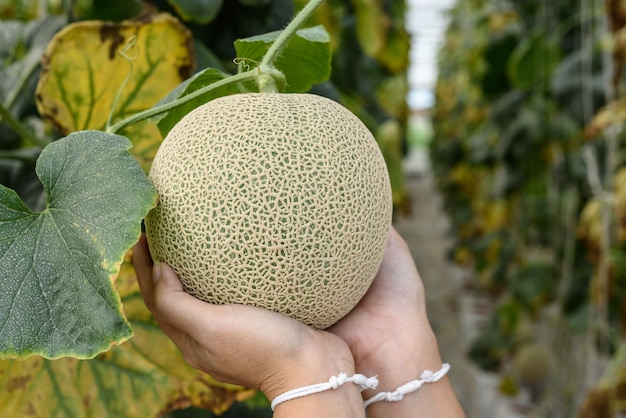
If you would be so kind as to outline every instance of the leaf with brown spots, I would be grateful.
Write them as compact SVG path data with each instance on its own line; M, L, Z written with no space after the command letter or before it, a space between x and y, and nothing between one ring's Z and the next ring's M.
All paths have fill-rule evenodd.
M146 308L138 288L128 254L115 285L122 298L125 312L134 330L133 338L92 360L80 360L69 358L46 360L40 357L32 357L23 361L0 360L0 417L68 417L116 418L157 417L168 411L194 406L209 409L216 413L223 413L234 401L243 399L255 393L251 390L217 382L209 376L188 366L177 349L157 325Z
M44 55L42 73L36 92L36 101L40 114L48 120L63 134L88 129L104 130L113 108L112 123L151 107L170 91L191 75L193 67L192 40L190 32L177 20L169 14L146 15L136 20L113 23L97 21L87 21L72 23L56 34L48 46ZM130 138L134 145L132 152L146 170L162 138L156 125L143 121L120 133ZM116 97L121 88L121 92L116 103Z

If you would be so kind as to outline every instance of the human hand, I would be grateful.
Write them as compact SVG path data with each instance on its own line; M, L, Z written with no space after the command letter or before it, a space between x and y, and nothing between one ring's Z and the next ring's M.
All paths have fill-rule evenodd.
M378 272L368 292L352 311L340 321L328 330L344 339L352 350L357 366L366 367L370 364L390 358L399 359L420 349L417 345L429 345L435 343L433 333L428 322L425 304L424 287L406 243L392 226L384 257Z
M264 309L240 305L213 305L202 301L186 293L172 268L162 263L153 266L146 240L143 236L135 247L133 261L138 281L146 304L163 330L178 347L189 364L221 381L259 389L270 399L291 389L322 382L340 373L354 374L354 362L348 346L340 337L327 332L314 330L291 318ZM361 396L356 385L346 385L336 390L290 401L280 405L275 416L303 417L316 416L328 405L328 410L322 416L357 417L364 416ZM312 415L306 414L310 406Z
M384 258L369 291L351 312L328 330L344 339L349 346L354 357L357 372L367 375L378 375L379 383L377 390L363 392L366 399L381 391L393 391L401 385L418 378L424 370L436 371L443 367L436 339L427 317L424 286L416 268L408 246L392 226ZM447 378L433 384L427 384L416 393L406 397L400 402L373 404L368 408L372 417L414 417L417 410L429 410L429 417L460 417L464 416Z

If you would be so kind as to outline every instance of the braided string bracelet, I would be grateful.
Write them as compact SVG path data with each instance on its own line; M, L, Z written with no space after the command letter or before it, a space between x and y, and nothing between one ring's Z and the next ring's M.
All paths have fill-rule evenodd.
M449 363L444 363L439 371L435 372L428 370L424 370L418 379L411 381L400 386L394 392L380 392L375 395L364 402L364 406L366 407L373 403L382 401L393 402L402 400L405 395L416 391L425 383L431 383L436 382L445 376L450 368Z
M291 390L277 396L271 403L271 408L273 412L277 405L290 400L322 392L327 390L336 389L346 383L350 382L358 385L361 391L368 389L375 389L378 385L378 380L376 376L370 377L369 378L361 374L355 374L350 378L345 373L341 373L336 376L332 376L327 382L320 383L302 387ZM425 383L433 383L438 381L446 375L450 368L449 363L443 363L442 368L435 372L428 370L424 370L418 379L406 383L400 386L394 392L380 392L364 402L364 407L367 407L373 403L383 401L392 402L402 400L405 395L416 391Z
M378 384L378 379L374 376L369 378L361 374L355 374L349 378L346 373L341 373L336 376L333 376L326 382L315 384L294 389L277 396L271 403L271 408L274 412L275 407L280 404L289 400L337 388L348 382L350 382L358 385L362 391L366 389L375 389Z

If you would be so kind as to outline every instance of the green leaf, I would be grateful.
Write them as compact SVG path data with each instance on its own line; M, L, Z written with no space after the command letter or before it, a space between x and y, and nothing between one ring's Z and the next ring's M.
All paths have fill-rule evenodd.
M181 18L186 21L191 21L203 24L209 23L213 21L219 12L223 4L223 0L168 0L168 2L176 11Z
M294 93L301 92L307 92L315 84L323 82L329 78L331 69L331 53L330 38L323 26L319 25L314 27L300 30L291 38L282 52L275 62L275 67L284 74L287 84L285 91ZM253 68L258 66L266 52L279 35L281 31L276 31L235 41L235 49L242 66Z
M548 34L541 32L537 32L522 41L511 55L508 61L508 74L511 82L515 87L523 89L532 88L537 82L545 82L551 78L561 59L558 41Z
M96 20L113 22L117 22L132 18L138 15L142 12L143 8L142 2L138 0L91 0L91 9L88 16L85 16L83 20Z
M55 360L46 360L36 356L23 360L0 360L0 417L31 417L147 418L163 416L169 411L190 406L208 409L219 415L226 411L235 400L245 399L253 394L253 390L218 382L207 374L189 366L176 346L158 326L145 305L130 260L129 251L115 284L124 304L124 311L134 330L134 337L91 360L79 360L67 357Z
M373 0L357 0L352 3L354 3L356 20L356 31L360 46L367 56L375 57L388 46L386 37L389 29L389 18L383 10L383 3Z
M3 153L15 157L4 159L0 158L0 184L10 188L16 191L26 205L33 210L43 210L46 204L43 188L37 178L34 169L36 160L41 150L37 148L21 148L9 151ZM0 157L3 155L0 150Z
M322 25L298 31L295 36L291 39L275 63L276 67L283 72L287 81L286 92L306 92L315 84L325 81L330 75L330 65L331 53L329 37ZM152 119L152 122L157 123L162 136L166 135L173 126L184 116L195 108L213 99L231 94L258 90L253 83L240 83L224 86ZM239 59L240 67L243 71L249 71L257 67L269 47L281 32L272 32L263 35L237 40L235 45ZM207 68L193 76L179 85L154 106L159 106L173 101L214 83L223 80L229 76L221 71L214 68Z
M3 281L0 296L0 358L24 358L35 354L51 359L66 356L89 358L132 336L131 329L121 310L120 298L113 286L125 253L139 237L141 220L155 202L155 191L135 159L128 152L130 141L123 137L95 131L82 131L70 135L47 146L37 160L36 171L46 193L47 207L41 212L32 212L12 190L0 185L0 277Z
M10 58L16 48L21 41L24 24L22 22L13 20L4 20L0 22L0 56L3 61Z
M206 94L201 97L179 106L168 112L160 115L152 119L152 122L158 123L158 127L162 136L165 137L171 128L183 117L192 110L201 105L215 98L235 93L243 92L237 85L233 84L217 89ZM155 105L155 107L166 104L180 98L209 85L222 80L228 77L228 75L214 68L207 68L193 76L181 84Z
M209 49L207 45L197 38L193 38L193 49L197 68L215 68L222 71L226 71L224 64L213 50Z
M33 92L28 90L31 82L36 80L37 73L43 53L50 39L65 23L64 18L54 17L46 17L22 25L12 21L6 22L0 22L0 57L8 57L0 63L0 99L6 108L18 115L33 105Z
M555 270L553 265L541 263L529 263L520 268L516 273L510 276L507 287L517 302L528 311L535 312L551 300L556 289L555 276Z

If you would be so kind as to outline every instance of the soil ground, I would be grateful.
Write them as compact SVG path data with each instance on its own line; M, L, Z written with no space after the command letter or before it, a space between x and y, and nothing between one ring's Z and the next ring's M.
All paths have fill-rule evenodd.
M467 358L467 351L471 341L485 319L483 314L486 301L482 300L464 285L472 274L449 261L447 254L453 242L440 194L432 177L426 148L420 147L411 150L405 162L407 186L411 201L412 216L399 216L395 221L395 227L409 245L426 289L427 308L431 324L436 334L443 360L451 364L449 376L456 393L468 417L521 418L529 416L519 411L513 400L504 397L497 391L498 377L480 370Z

